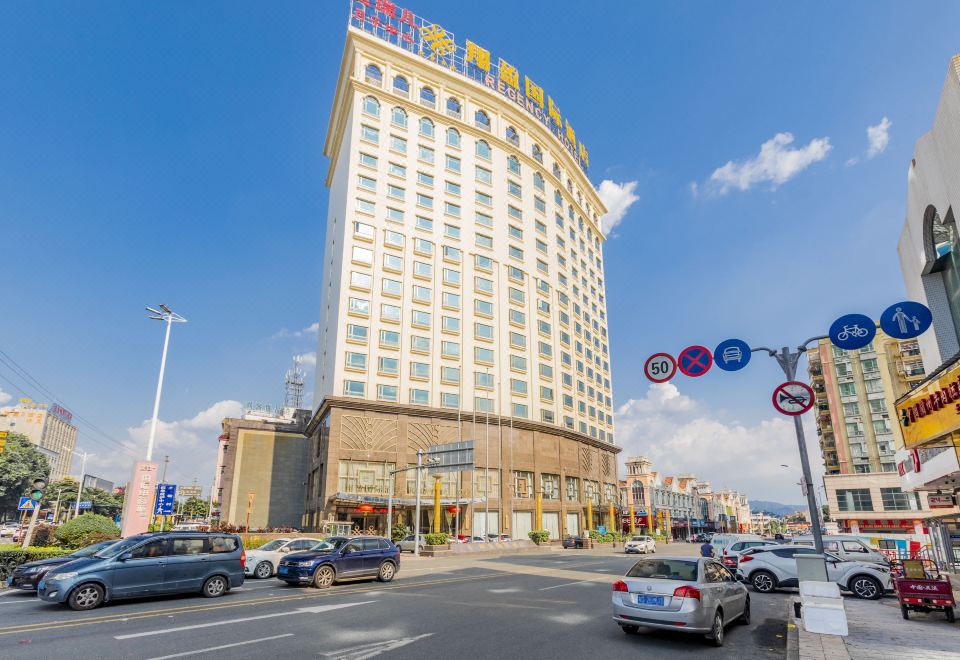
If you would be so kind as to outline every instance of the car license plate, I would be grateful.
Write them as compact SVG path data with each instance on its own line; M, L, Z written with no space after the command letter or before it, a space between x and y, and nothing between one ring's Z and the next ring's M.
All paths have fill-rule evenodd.
M285 574L288 572L288 568L284 566L280 566L278 570L278 574Z
M38 585L38 589L42 591L45 587L45 580L41 580Z
M644 605L652 605L663 606L664 601L662 596L653 596L637 595L637 604Z

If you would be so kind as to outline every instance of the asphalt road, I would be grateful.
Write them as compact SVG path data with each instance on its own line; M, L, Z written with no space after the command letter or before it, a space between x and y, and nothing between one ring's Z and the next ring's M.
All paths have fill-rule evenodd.
M478 560L403 560L397 579L388 585L370 581L339 584L327 590L286 586L273 579L247 581L244 586L217 600L193 596L175 596L149 600L118 601L86 613L40 602L33 594L3 592L0 596L0 658L168 658L201 655L216 658L306 656L359 660L376 656L421 659L435 654L509 658L622 657L626 655L655 658L708 654L717 658L781 658L785 657L787 594L751 594L753 618L751 626L731 625L723 649L710 648L699 636L649 630L627 637L610 619L610 576L622 575L636 558L572 550Z

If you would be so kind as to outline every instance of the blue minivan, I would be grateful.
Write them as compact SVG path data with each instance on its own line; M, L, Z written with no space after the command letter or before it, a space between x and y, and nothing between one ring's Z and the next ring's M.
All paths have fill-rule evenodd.
M276 576L289 584L307 584L320 588L329 587L336 581L348 578L375 577L382 582L390 582L399 570L400 562L400 549L386 538L374 536L333 537L319 543L306 552L291 553L280 561Z
M197 592L211 598L221 596L232 588L242 586L244 579L245 552L239 535L222 533L173 532L135 535L117 542L89 557L78 559L52 569L38 585L38 595L44 601L67 604L75 610L90 610L109 600L181 593Z

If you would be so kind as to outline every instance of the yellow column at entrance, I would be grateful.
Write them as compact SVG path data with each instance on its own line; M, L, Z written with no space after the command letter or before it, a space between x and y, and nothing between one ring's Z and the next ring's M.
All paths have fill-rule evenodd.
M588 531L591 529L592 523L592 512L593 514L592 505L592 497L588 496L587 503L587 519L585 524L584 529Z
M434 516L433 533L440 533L441 529L441 476L435 476L434 499Z
M609 504L609 526L608 533L612 533L618 531L615 522L615 516L614 505L612 501Z
M538 492L536 496L535 527L538 530L543 529L542 518L542 494Z
M629 508L629 512L630 520L629 522L631 535L635 533L635 509L632 503Z

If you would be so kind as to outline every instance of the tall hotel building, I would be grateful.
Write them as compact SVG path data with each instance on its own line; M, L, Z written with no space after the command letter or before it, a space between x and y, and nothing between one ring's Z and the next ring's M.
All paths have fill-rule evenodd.
M418 449L460 440L475 440L477 471L437 475L443 501L441 526L444 531L508 533L519 539L540 525L556 537L607 523L617 490L609 344L599 218L606 212L586 173L587 152L551 97L509 63L392 3L354 0L325 146L331 164L326 181L329 193L315 395L321 402L306 430L312 442L303 528L314 529L330 518L384 530L390 471L415 464ZM394 476L397 522L413 525L414 471ZM436 485L430 474L420 489L430 505ZM434 507L425 505L421 526L433 525ZM536 494L542 494L542 520L535 518Z

